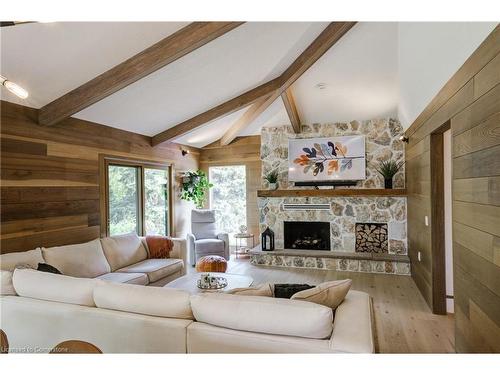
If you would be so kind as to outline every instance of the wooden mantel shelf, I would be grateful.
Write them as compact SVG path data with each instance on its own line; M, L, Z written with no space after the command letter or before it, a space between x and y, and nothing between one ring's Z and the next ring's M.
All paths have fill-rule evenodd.
M257 190L257 197L346 197L379 196L407 196L406 189L280 189L276 190Z

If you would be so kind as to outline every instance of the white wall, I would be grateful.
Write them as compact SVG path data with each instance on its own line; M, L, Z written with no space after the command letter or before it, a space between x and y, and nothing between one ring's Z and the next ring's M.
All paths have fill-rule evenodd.
M431 22L400 22L398 32L398 45L399 81L400 99L398 107L398 116L404 128L408 128L438 92L495 27L498 23L474 22L462 22L458 23L446 22L435 23Z

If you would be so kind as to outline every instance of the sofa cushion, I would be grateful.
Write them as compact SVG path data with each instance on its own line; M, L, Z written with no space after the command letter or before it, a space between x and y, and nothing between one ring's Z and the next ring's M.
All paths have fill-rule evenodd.
M182 259L177 259L167 258L165 259L147 259L143 261L117 270L117 272L132 273L145 273L149 280L150 284L170 275L183 269L184 265Z
M134 233L103 238L101 240L102 247L106 258L110 265L113 272L120 268L122 268L141 261L147 258L148 256L147 252L140 238Z
M290 299L307 301L323 305L335 309L342 303L352 284L352 280L348 279L343 280L338 280L321 283L316 287L298 292L293 295Z
M36 269L39 263L43 263L45 262L40 248L35 248L37 249L21 252L8 253L0 255L0 266L1 270L9 271L13 271L17 265L27 265L32 268Z
M223 253L224 251L224 241L217 239L203 239L199 240L195 240L195 246L197 254L208 254Z
M13 272L10 271L0 270L0 276L1 280L0 289L0 295L4 296L9 295L15 295L17 294L14 288L12 280Z
M110 266L104 255L100 240L96 239L89 242L77 244L45 248L42 249L43 256L47 264L57 268L63 274L69 276L87 278L92 278L110 272Z
M142 273L131 273L113 272L111 273L107 273L103 275L97 276L96 279L98 279L117 283L121 283L141 285L148 285L148 278L146 274Z
M131 312L140 314L170 318L193 319L189 297L189 293L181 290L169 288L149 287L136 285L112 283L104 283L97 286L94 290L94 299L97 307L121 311Z
M95 307L93 297L93 289L98 283L103 281L93 279L79 278L37 271L30 269L16 269L13 274L13 283L15 290L19 296L43 300L73 304Z
M191 295L191 306L194 316L197 321L232 329L244 331L322 339L329 337L332 331L333 321L333 313L332 309L316 304L307 302L254 296L231 295L222 293Z

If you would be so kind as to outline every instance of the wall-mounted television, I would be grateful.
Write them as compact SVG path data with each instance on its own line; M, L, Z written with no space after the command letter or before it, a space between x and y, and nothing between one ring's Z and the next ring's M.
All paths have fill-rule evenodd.
M365 139L364 135L357 135L355 136L344 136L317 138L299 139L289 139L288 157L289 171L288 179L292 182L319 181L349 181L364 180L366 176Z

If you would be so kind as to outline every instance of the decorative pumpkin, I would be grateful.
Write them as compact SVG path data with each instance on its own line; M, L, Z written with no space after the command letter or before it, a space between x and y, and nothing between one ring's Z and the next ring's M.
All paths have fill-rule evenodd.
M219 272L224 273L227 269L227 263L226 259L220 256L212 255L208 255L210 256L205 256L199 259L196 264L196 272Z

